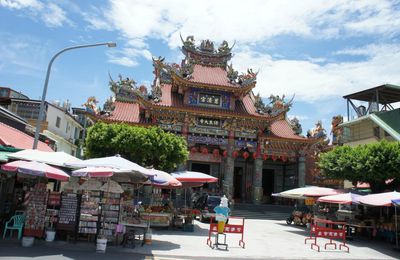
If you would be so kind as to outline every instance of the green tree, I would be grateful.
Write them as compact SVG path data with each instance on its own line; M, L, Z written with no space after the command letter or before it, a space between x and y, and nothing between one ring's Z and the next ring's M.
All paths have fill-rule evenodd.
M369 183L373 192L380 192L386 189L392 189L399 185L400 173L400 142L393 142L381 141L381 142L353 147L347 146L340 146L329 152L321 154L318 165L324 175L329 178L347 180L352 181L354 185L357 181ZM389 185L384 182L391 179L394 179Z
M89 128L85 142L85 156L88 158L111 156L118 154L126 158L143 166L149 167L150 166L158 169L167 171L175 169L179 165L183 163L187 160L188 156L187 146L186 142L183 138L173 134L165 132L161 129L157 127L146 128L142 127L132 126L124 124L115 124L97 123Z

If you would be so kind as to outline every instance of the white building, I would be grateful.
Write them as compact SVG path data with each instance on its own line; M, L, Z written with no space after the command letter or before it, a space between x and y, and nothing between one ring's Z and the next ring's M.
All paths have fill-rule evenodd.
M62 151L77 157L83 157L82 146L83 144L82 139L84 127L78 122L78 116L71 113L70 103L68 101L63 103L63 105L56 101L51 103L47 102L45 104L45 120L42 124L40 139L43 141L50 140L54 142L54 151ZM6 108L12 112L27 120L30 125L35 126L38 117L40 105L40 100L35 100L14 98L10 98L10 103Z
M56 151L63 151L74 156L80 157L84 156L81 153L82 149L80 149L80 140L82 136L83 130L83 126L77 121L77 116L70 114L70 105L67 100L61 107L57 102L47 105L46 117L47 125L47 129L43 131L43 135L47 137L56 141Z

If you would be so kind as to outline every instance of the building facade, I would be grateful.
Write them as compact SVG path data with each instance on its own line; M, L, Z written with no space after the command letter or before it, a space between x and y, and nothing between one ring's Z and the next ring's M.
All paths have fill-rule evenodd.
M69 102L67 101L62 104L58 102L49 103L46 100L45 105L45 119L41 126L40 140L45 141L56 151L63 151L74 156L82 158L83 156L83 141L82 143L84 126L79 121L79 116L72 114ZM4 95L1 100L1 106L5 109L17 115L26 121L28 126L35 126L39 115L40 100L31 100L26 96L11 89L7 88L0 88L1 91ZM29 127L25 130L33 135L34 135L34 129Z
M400 141L400 109L393 106L394 103L400 102L400 86L387 84L344 96L347 101L347 121L340 124L343 135L343 144L353 146L377 142L381 140L394 141Z
M240 75L229 62L232 56L231 48L225 40L218 48L210 40L205 40L197 47L193 37L189 36L183 43L182 50L184 57L181 64L167 63L163 58L153 59L154 73L154 80L151 93L147 93L146 87L142 86L137 87L134 81L128 78L124 79L120 76L118 81L110 80L110 87L114 95L105 104L106 115L100 116L99 119L111 123L121 122L140 126L158 126L167 131L183 136L187 141L190 154L185 169L203 172L218 177L220 181L216 187L208 187L218 189L237 201L252 201L256 203L272 201L271 193L305 185L306 176L306 158L322 144L325 136L324 129L313 129L308 138L301 136L301 126L297 120L289 121L286 115L292 105L292 100L286 101L284 97L270 95L269 104L265 104L260 96L252 93L257 81L257 74L250 69Z

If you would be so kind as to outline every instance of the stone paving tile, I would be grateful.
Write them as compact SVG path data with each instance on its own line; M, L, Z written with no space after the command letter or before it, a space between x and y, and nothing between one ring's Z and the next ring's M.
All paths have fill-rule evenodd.
M156 260L185 259L400 259L400 253L392 250L392 245L375 241L365 241L359 240L349 241L350 253L337 250L324 250L322 246L320 252L310 249L310 245L304 245L304 239L308 234L304 227L288 226L284 221L264 220L256 220L250 219L245 221L245 235L246 249L239 247L238 242L240 235L228 234L227 239L229 246L227 251L212 249L206 244L208 233L208 224L201 223L196 221L195 232L185 232L173 230L153 230L152 245L145 245L141 247L138 242L136 247L132 249L112 246L108 246L106 254L95 253L95 245L91 243L78 242L77 244L71 244L61 241L52 242L38 241L33 248L22 248L17 241L10 241L0 240L0 259L90 259L119 259L152 259Z

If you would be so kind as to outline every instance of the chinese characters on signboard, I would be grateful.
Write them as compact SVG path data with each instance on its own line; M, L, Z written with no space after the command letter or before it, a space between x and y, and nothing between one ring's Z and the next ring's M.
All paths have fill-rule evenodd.
M202 126L204 126L219 127L220 125L220 121L219 119L205 118L198 118L198 124Z
M200 93L199 96L199 103L205 104L214 105L220 106L221 101L221 97L220 95L210 94Z

